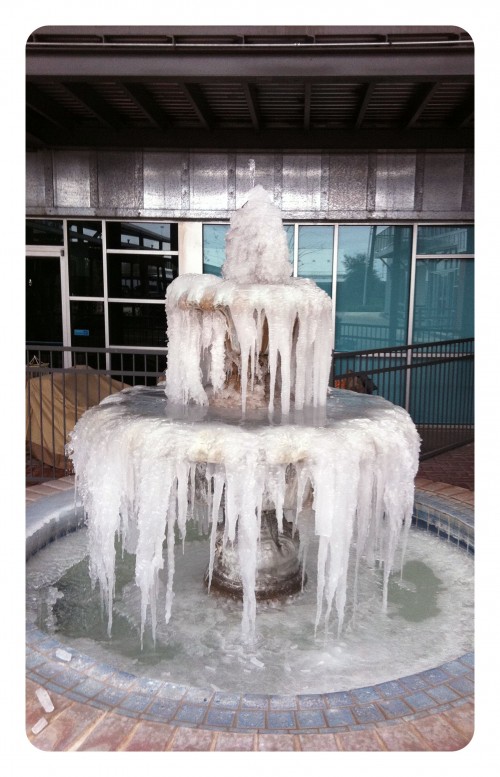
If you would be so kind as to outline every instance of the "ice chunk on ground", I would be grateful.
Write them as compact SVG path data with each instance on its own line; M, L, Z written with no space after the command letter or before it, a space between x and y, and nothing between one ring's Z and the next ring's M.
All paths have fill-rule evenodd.
M36 735L40 733L48 724L47 718L41 717L35 724L31 729L32 733Z
M54 710L54 706L50 697L50 696L46 690L42 688L36 689L36 695L45 712L51 712Z

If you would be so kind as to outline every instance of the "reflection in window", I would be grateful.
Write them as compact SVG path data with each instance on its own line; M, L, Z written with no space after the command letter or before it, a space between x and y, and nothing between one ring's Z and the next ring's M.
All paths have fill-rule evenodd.
M129 298L164 299L168 285L178 274L178 257L150 256L127 254L108 254L107 261L108 283L108 295L112 298Z
M165 308L163 304L141 303L117 303L111 302L109 306L109 331L110 345L116 345L166 347L166 331Z
M26 222L26 245L41 245L64 246L63 224L63 220L32 220L28 219Z
M204 224L202 233L203 237L203 272L221 277L221 268L225 260L225 241L227 233L229 230L229 224Z
M332 226L299 226L298 249L298 276L311 279L331 296L332 292L333 241L334 230Z
M90 222L76 221L68 223L69 276L70 296L103 296L103 278L102 221Z
M221 277L221 270L222 266L225 261L225 244L226 236L230 228L230 224L203 224L203 272ZM294 225L284 225L288 244L290 261L293 265L294 247Z
M95 347L99 348L105 346L104 323L104 303L96 301L70 301L71 341L71 345L77 347Z
M417 259L416 273L415 304L413 335L413 342L418 343L472 337L474 336L474 273L473 260L451 258L449 259Z
M412 228L408 226L340 226L339 234L337 284L335 349L342 351L358 350L404 344L407 337L411 244Z
M445 226L441 225L435 225L431 226L419 226L417 234L417 254L474 254L474 227L462 225Z
M146 222L108 222L106 226L107 249L116 249L153 250L166 251L178 251L178 224Z

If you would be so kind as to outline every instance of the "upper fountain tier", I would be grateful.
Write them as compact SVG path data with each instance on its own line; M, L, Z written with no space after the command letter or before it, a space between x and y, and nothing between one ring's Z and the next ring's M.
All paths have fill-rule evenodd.
M244 413L247 406L267 406L272 413L276 400L285 416L289 413L291 404L300 411L305 405L325 406L333 344L331 299L310 279L292 278L287 241L279 209L274 206L268 194L260 185L248 194L246 204L233 214L226 240L226 260L222 268L222 277L187 274L178 277L168 288L166 302L168 329L168 362L165 391L171 402L182 404L193 403L203 405L209 403L240 404Z

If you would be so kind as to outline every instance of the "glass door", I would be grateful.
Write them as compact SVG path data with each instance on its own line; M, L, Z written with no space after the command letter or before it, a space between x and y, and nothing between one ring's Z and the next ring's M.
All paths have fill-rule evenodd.
M37 254L33 252L26 256L26 340L28 344L63 346L63 327L61 273L61 260L59 254Z

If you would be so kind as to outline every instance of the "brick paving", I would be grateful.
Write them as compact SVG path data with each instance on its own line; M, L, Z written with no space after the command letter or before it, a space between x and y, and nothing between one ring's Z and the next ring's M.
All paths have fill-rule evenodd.
M42 750L62 751L91 750L104 751L294 751L392 751L457 751L465 747L471 740L474 728L474 704L471 696L456 697L469 691L464 686L465 679L460 674L448 680L447 687L451 702L440 707L441 712L430 714L424 709L391 722L389 708L384 717L377 713L384 708L383 700L376 709L369 699L358 710L358 728L339 727L335 733L316 731L268 733L212 730L187 726L178 720L163 723L139 718L141 712L119 714L106 708L74 700L63 694L51 691L54 710L49 713L44 711L36 695L37 687L43 687L42 676L39 684L26 678L26 724L27 736L34 746ZM438 495L443 495L471 507L474 500L473 487L474 448L470 445L421 462L416 487ZM42 498L49 492L71 487L73 478L69 477L27 489L27 504ZM319 711L307 706L296 711L297 719L307 716L310 724ZM239 709L239 715L254 715L264 714L256 709ZM37 735L31 730L43 717L47 723ZM288 714L278 710L274 712L270 707L267 716ZM327 722L339 709L325 712ZM450 676L458 670L452 661L449 666ZM442 695L443 686L439 685L434 692Z
M474 491L474 443L469 444L449 451L424 460L420 464L418 474L419 477L426 478L433 481L439 481L446 484L458 486L469 490Z

